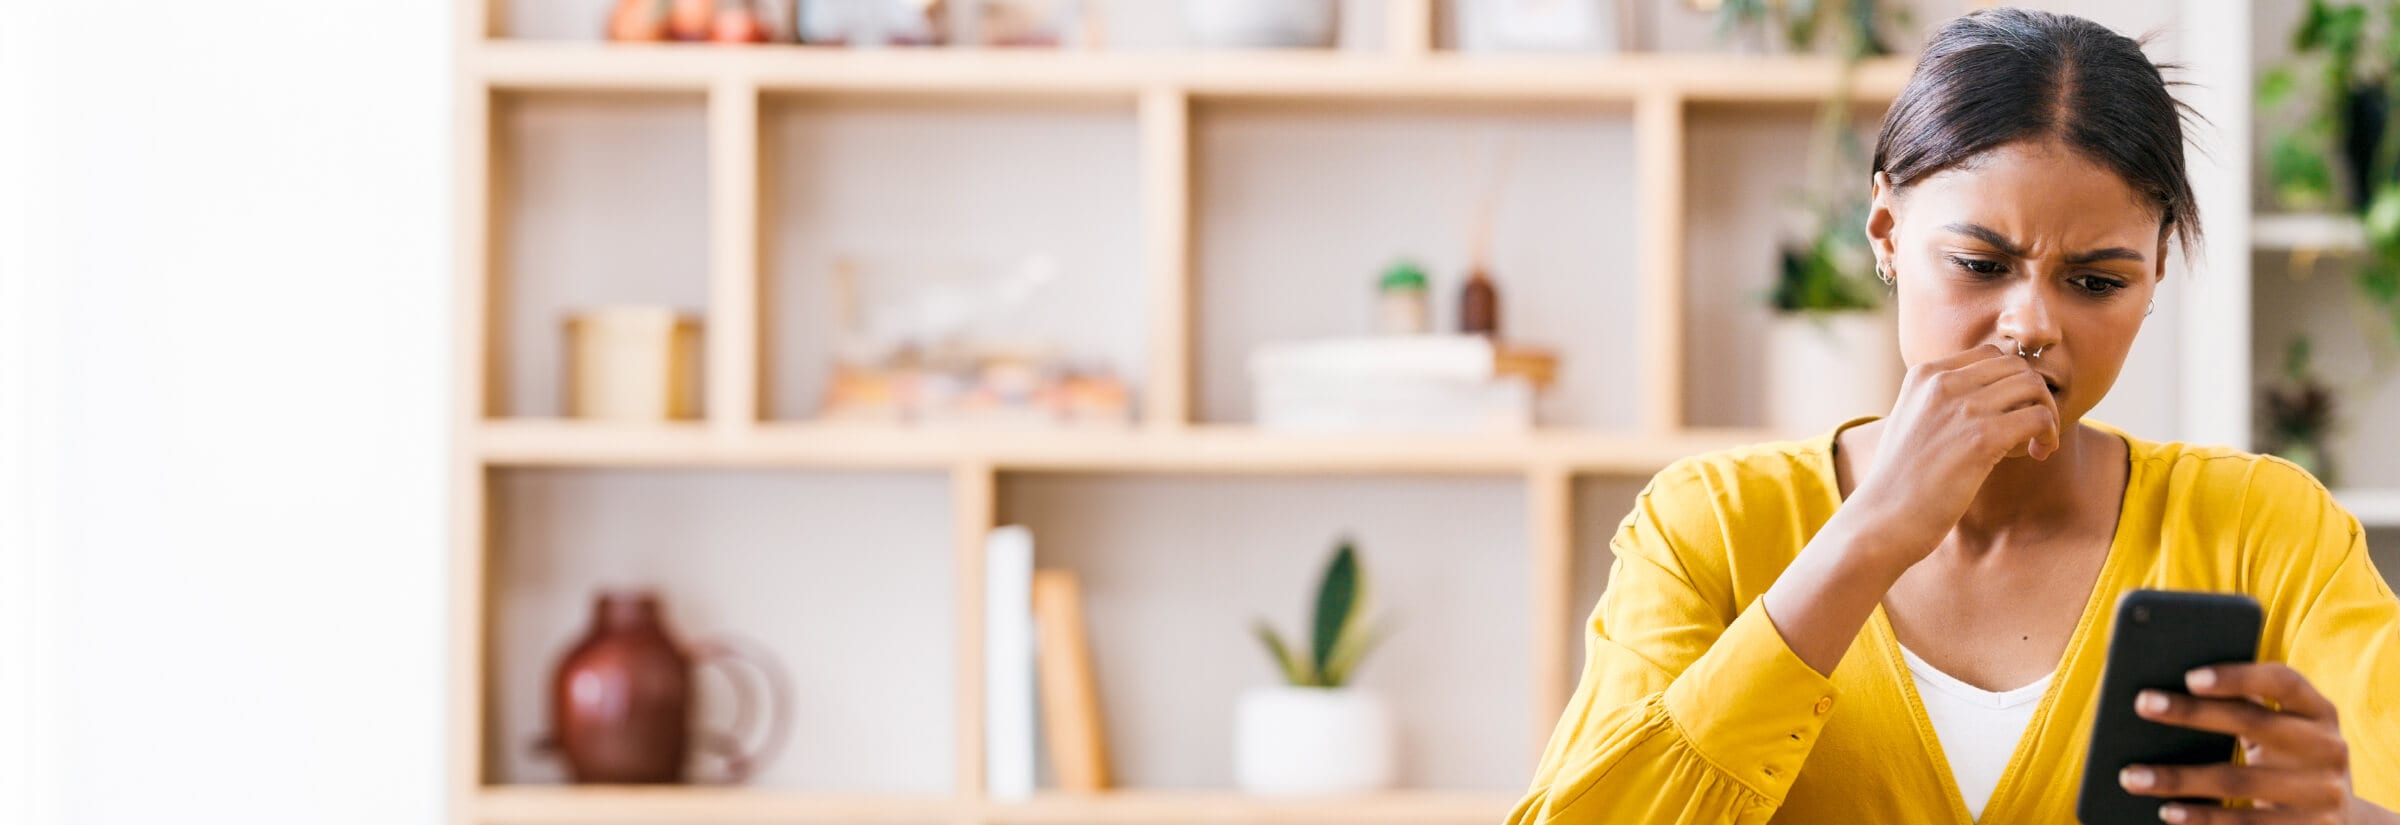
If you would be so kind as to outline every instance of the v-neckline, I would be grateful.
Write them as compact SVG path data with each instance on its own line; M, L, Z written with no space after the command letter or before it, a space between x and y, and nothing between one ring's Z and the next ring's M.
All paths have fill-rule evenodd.
M2144 465L2134 438L2116 428L2090 421L2096 429L2120 439L2126 447L2127 473L2112 536L2077 623L2031 719L2017 740L1999 781L1988 798L1981 819L1970 814L1901 651L1896 632L1880 598L1873 609L1867 628L1875 638L1883 677L1897 683L1918 736L1918 753L1939 777L1953 822L1959 825L1995 825L2012 821L2020 807L2026 762L2033 756L2032 747L2045 737L2070 675L2083 667L2098 618L2109 612L2105 596L2118 590L2110 585L2117 573L2131 534L2126 528L2137 484ZM1865 416L1846 421L1824 437L1826 444L1818 453L1823 463L1824 490L1838 508L1847 501L1840 488L1835 451L1841 432L1883 417Z

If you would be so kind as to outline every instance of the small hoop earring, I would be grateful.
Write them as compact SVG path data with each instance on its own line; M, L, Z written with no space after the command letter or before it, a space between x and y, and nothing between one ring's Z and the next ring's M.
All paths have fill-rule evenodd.
M1879 260L1876 266L1879 279L1887 286L1894 286L1894 278L1890 273L1885 263Z
M2145 310L2144 317L2149 317L2155 310L2155 300L2151 300Z

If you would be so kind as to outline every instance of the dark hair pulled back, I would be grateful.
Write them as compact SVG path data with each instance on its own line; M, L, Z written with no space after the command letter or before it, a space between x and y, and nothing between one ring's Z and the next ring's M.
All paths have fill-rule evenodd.
M1888 173L1893 186L1904 186L2000 146L2022 140L2056 140L2112 171L2156 208L2162 232L2174 231L2189 256L2201 234L2197 206L2186 168L2183 118L2198 116L2171 95L2162 70L2181 66L2151 62L2139 42L2084 18L2032 10L1994 7L1961 16L1944 25L1927 43L1912 76L1884 118L1874 154L1874 171Z

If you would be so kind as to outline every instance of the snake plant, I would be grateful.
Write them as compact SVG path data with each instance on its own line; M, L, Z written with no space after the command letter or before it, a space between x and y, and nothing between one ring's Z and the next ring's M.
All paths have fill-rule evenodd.
M1351 539L1341 540L1325 569L1314 601L1312 632L1305 650L1294 649L1263 617L1255 621L1254 629L1288 685L1299 687L1340 688L1348 682L1362 659L1385 635L1380 628L1371 628L1365 618L1368 592L1365 576Z

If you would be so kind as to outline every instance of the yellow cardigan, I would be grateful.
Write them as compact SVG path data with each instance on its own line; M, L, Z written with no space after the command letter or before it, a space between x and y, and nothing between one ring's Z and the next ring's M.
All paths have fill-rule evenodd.
M1971 823L1882 608L1878 607L1829 679L1797 659L1756 601L1841 503L1831 457L1833 436L1864 417L1809 440L1765 444L1686 459L1657 474L1615 532L1609 583L1588 623L1587 665L1511 823L1638 825L1680 823ZM2359 523L2312 478L2289 462L2227 449L2145 441L2088 421L2128 441L2131 470L2114 540L2058 670L1984 811L1983 825L2071 823L2116 597L2133 588L2247 592L2265 608L2261 659L2290 663L2336 703L2351 750L2355 792L2372 802L2400 810L2400 602L2370 561Z

